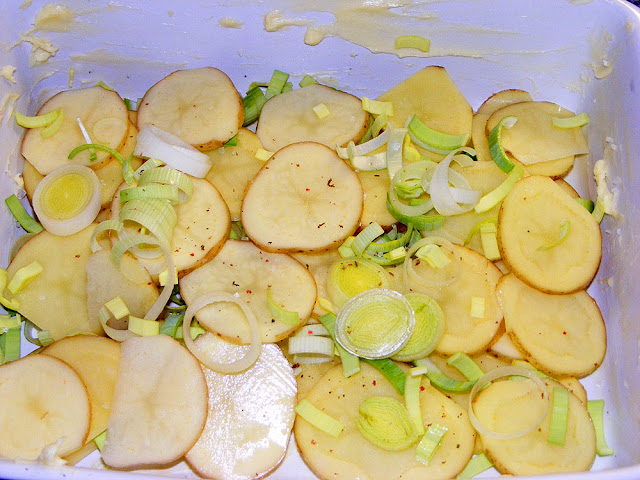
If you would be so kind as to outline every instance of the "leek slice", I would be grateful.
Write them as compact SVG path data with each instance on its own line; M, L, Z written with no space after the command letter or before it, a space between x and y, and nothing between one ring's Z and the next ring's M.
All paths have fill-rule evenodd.
M465 382L452 379L446 375L428 358L425 358L414 361L416 366L424 366L428 369L426 374L432 385L441 390L452 393L459 393L469 391L473 387L476 382L472 381L467 381Z
M103 432L96 436L93 440L95 442L96 446L100 452L104 447L104 446L106 439L107 430L104 430Z
M363 136L359 141L359 144L362 144L378 136L381 130L388 125L388 118L386 114L381 114L370 124L367 130Z
M243 126L248 126L257 120L260 114L262 108L267 99L262 91L259 87L254 87L248 91L245 97L243 97L244 113L244 119Z
M104 304L104 307L118 320L130 315L130 311L120 296L117 296Z
M456 176L461 182L453 188L449 185L453 180L454 173L450 170L451 162L460 158L468 159L467 155L456 155L462 150L456 149L448 154L434 169L428 187L423 184L423 188L430 193L432 202L437 212L443 215L458 215L466 212L472 209L477 203L481 196L481 192L477 190L472 190L466 180L460 175ZM464 206L459 205L461 202Z
M485 315L485 297L472 297L471 301L470 314L470 318L477 318L482 319Z
M426 38L419 36L400 36L395 39L395 49L412 48L417 49L423 52L429 52L430 48L430 40Z
M154 320L147 320L143 319L130 315L128 321L128 330L140 336L152 336L160 334L160 323Z
M399 366L395 362L388 358L378 359L374 360L362 358L363 361L377 369L394 387L399 394L404 395L407 376Z
M547 244L542 245L536 249L538 251L546 251L555 247L559 245L566 239L570 232L571 221L564 219L560 225L560 230L558 238L551 242Z
M20 359L21 333L20 328L9 328L6 332L0 335L0 349L3 354L3 362L5 363Z
M416 460L417 460L425 465L428 465L441 443L448 430L449 429L445 426L435 423L430 425L427 431L418 445L416 449Z
M158 184L175 186L179 191L180 203L184 203L191 198L193 191L193 181L187 175L180 171L169 167L160 168L154 167L142 171L138 180L138 186L145 186L153 184ZM151 162L150 160L145 163Z
M459 352L451 356L447 361L448 364L454 367L458 370L470 381L475 383L485 374L480 367L467 355L461 352Z
M350 247L357 256L361 256L362 254L372 241L384 234L384 231L380 225L376 222L372 222L366 227L355 237L350 246Z
M331 361L334 355L334 344L331 338L315 335L307 335L299 336L294 336L288 338L288 353L295 356L299 363L319 363ZM313 358L312 362L305 361L307 356Z
M58 118L59 114L59 110L54 110L44 114L33 116L27 116L15 111L15 119L17 124L22 127L31 129L45 127L53 123Z
M272 288L268 288L266 296L267 298L267 305L270 312L273 316L275 320L290 325L297 325L300 320L299 313L294 311L290 311L285 309L280 305L275 302L271 289Z
M517 117L513 116L507 116L500 120L498 124L492 129L488 136L489 148L491 156L495 163L503 172L508 173L514 168L514 165L508 157L501 142L502 129L505 128L509 129L513 127L517 121Z
M440 269L446 266L451 263L451 259L443 253L441 249L438 245L432 244L428 244L419 248L415 253L416 258L419 258L426 261L432 268L436 268Z
M370 243L367 247L365 251L371 255L378 253L383 253L390 252L400 247L404 247L409 241L412 235L413 231L413 225L409 225L405 233L400 237L385 242L375 243L377 242Z
M363 110L375 115L380 115L393 116L393 106L392 102L381 101L373 100L367 97L363 96L361 100L362 100L362 104Z
M604 432L603 416L604 410L604 400L588 400L587 404L587 408L592 419L592 420L596 434L596 451L599 456L608 456L613 455L614 451L607 445Z
M512 165L509 175L507 177L500 185L490 192L489 192L482 197L475 206L474 209L477 213L482 213L487 211L499 204L507 195L511 190L517 181L524 177L524 169L519 165Z
M32 218L20 202L15 194L13 194L6 198L5 197L5 202L11 214L24 230L30 233L40 233L43 229L42 225Z
M338 313L335 326L336 340L348 351L358 356L369 359L375 359L386 358L398 352L408 341L413 331L415 324L415 318L413 310L408 301L400 293L386 289L371 289L357 295L347 301Z
M336 308L342 307L348 299L367 290L374 288L390 288L393 282L391 278L386 270L369 259L368 258L346 258L335 263L330 267L327 276L327 291L330 298Z
M469 142L470 134L452 135L436 131L425 125L415 114L408 119L407 128L412 141L419 146L432 152L445 155L456 149L463 147Z
M8 282L7 287L14 296L43 271L42 265L38 261L34 261L29 264L17 270L10 281Z
M266 90L265 94L265 98L268 99L273 97L281 93L289 77L289 74L275 69Z
M553 387L553 394L551 418L547 440L550 443L558 445L564 445L567 431L569 403L569 392L565 389L561 387Z
M387 169L390 179L393 179L396 174L403 166L403 152L404 140L407 133L407 130L403 128L391 128L387 144L386 154L387 160Z
M295 408L295 412L301 417L315 427L336 438L338 437L344 428L344 424L325 413L316 407L306 399L302 399Z
M305 74L303 78L300 80L299 85L301 88L308 86L308 85L317 84L317 81L311 76L307 74Z
M57 109L58 115L55 121L45 127L40 131L41 135L43 139L49 138L55 134L61 127L64 120L64 111L61 109Z
M580 197L575 199L577 202L583 206L591 213L594 211L595 205L593 201L591 200Z
M455 281L460 274L461 268L459 256L455 254L455 248L451 242L444 238L438 237L424 237L413 244L409 249L403 265L403 274L405 282L409 287L415 284L429 288L449 285ZM449 258L453 260L453 265L447 266L447 270L451 270L449 274L440 276L441 278L434 280L425 275L421 275L416 272L413 256L418 250L431 243L447 250L449 254Z
M498 218L496 217L491 217L482 221L473 226L469 232L464 242L463 246L468 246L472 240L475 235L480 232L485 225L492 224L497 226ZM496 230L497 233L497 227Z
M493 464L486 455L485 453L480 453L482 454L477 455L470 459L470 460L463 470L455 479L470 479L479 474L493 467Z
M444 318L444 314L437 302L426 295L418 293L411 293L405 296L409 302L414 311L416 323L413 332L406 345L392 357L395 360L407 362L416 360L427 356L435 350L444 332L445 323Z
M387 193L387 208L390 214L398 221L406 225L413 225L416 230L429 231L439 228L445 223L445 216L437 214L435 215L423 215L409 216L402 213L392 205L390 195Z
M322 103L315 105L312 109L313 111L319 119L323 119L328 117L329 115L330 117L330 111L327 106L323 103Z
M368 155L356 156L351 159L351 162L356 171L374 171L381 170L387 167L387 159L386 152L380 152L376 154Z
M487 259L494 261L501 259L501 255L499 249L497 241L497 225L492 223L488 223L480 227L481 242L484 254Z
M173 312L167 316L160 327L159 334L165 334L170 336L176 338L177 334L182 324L184 317L184 312L177 313Z
M90 154L90 162L93 162L97 160L96 152L91 138L81 119L77 116L76 121L81 132L85 140L86 144L91 145L88 149Z
M128 188L120 190L119 196L122 203L139 199L143 200L148 199L168 200L172 205L176 205L179 201L179 192L177 187L172 185L149 185L147 186L140 186Z
M422 435L425 433L420 404L420 393L421 389L422 375L418 375L416 376L406 376L405 389L405 403L407 410L415 431L418 435Z
M597 223L601 223L605 213L605 207L603 201L599 198L597 198L592 213L593 218L594 218Z
M360 366L359 357L356 356L347 351L339 344L335 341L335 326L336 316L332 312L319 317L319 321L325 326L334 342L342 363L344 376L347 378L360 371Z
M590 119L587 113L583 112L581 114L566 118L552 117L552 122L555 127L562 128L576 128L581 127L589 123Z
M417 442L418 436L414 429L408 413L406 407L393 397L369 397L360 404L357 425L358 429L365 439L374 445L388 451L400 451L409 447Z

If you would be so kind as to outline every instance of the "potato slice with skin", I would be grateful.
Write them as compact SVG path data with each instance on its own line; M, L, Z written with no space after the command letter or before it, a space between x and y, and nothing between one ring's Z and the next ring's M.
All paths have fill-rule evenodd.
M337 247L358 228L362 210L363 198L362 186L355 172L329 148L318 143L305 142L290 145L276 152L265 164L248 186L242 206L242 223L246 233L260 248L270 251L289 252L322 251Z
M315 142L323 144L332 149L338 146L344 146L350 141L357 141L363 136L368 125L369 114L363 110L360 99L350 94L322 85L314 84L303 88L280 94L268 100L262 108L256 132L265 149L274 152L292 143L305 142ZM328 116L321 118L312 109L319 104L324 104L330 112Z
M325 252L315 253L295 253L290 255L306 267L313 276L317 289L317 298L322 297L329 300L327 289L327 277L329 269L332 265L342 259L336 248ZM313 313L318 316L328 313L316 303Z
M0 411L0 456L14 460L29 461L36 460L44 448L61 440L60 445L56 452L56 456L64 456L79 448L85 442L90 423L91 409L86 388L78 374L64 362L48 355L32 355L0 366L0 404L4 406Z
M88 259L91 254L90 239L96 224L94 224L77 233L65 237L55 236L45 230L32 237L23 245L7 268L8 278L12 278L16 271L34 261L38 261L44 270L15 295L5 289L5 297L18 301L20 305L18 311L41 329L49 331L53 339L57 340L70 334L79 332L103 334L101 325L97 319L93 320L88 317L86 289L86 267Z
M225 73L213 67L181 70L172 73L154 85L147 91L139 105L137 113L137 128L141 129L146 124L151 124L178 137L202 151L210 150L220 146L234 136L242 125L244 118L244 110L242 100L233 83Z
M585 288L590 284L598 268L601 256L601 235L599 225L588 211L552 180L543 176L529 176L518 181L502 203L499 214L497 239L502 258L508 268L522 280L537 289L550 293L570 293ZM570 222L568 233L562 242L552 248L539 249L559 239L561 224L566 221Z
M316 287L313 277L305 267L288 255L264 252L250 242L228 239L215 258L180 279L180 290L183 298L187 304L204 294L215 291L237 294L253 310L261 329L261 337L264 344L278 341L290 335L308 319L314 306L316 297ZM216 303L200 310L195 317L205 328L234 343L249 343L250 332L243 313L236 305L228 303ZM299 324L291 325L275 320L268 309L266 295L270 287L274 300L285 310L298 312L300 319Z
M602 363L606 350L606 328L597 304L584 290L564 295L552 295L541 292L520 281L514 274L503 276L498 285L498 297L504 313L506 330L508 334L527 360L542 371L554 376L567 376L584 377L596 369Z
M482 105L478 108L477 113L490 116L496 111L505 106L516 103L533 101L531 96L527 91L516 89L506 89L498 92L492 95L484 101Z
M503 440L480 434L487 455L501 473L517 475L537 475L585 471L589 469L595 458L595 434L591 419L585 405L573 394L569 393L568 427L564 446L552 444L547 441L551 416L551 407L540 426L528 434L515 439ZM540 389L529 379L518 381L509 380L494 382L478 394L474 400L473 407L476 415L481 424L490 430L502 432L516 432L524 429L530 425L542 414L547 398L541 398ZM548 378L542 379L551 397L554 387L564 388L562 385Z
M359 405L367 398L373 396L393 397L404 404L404 399L380 373L368 364L362 363L360 372L346 379L340 366L334 367L313 387L306 398L310 403L345 425L339 436L335 438L309 424L306 420L297 416L294 428L295 439L303 459L318 477L325 480L335 478L335 472L339 472L341 478L366 478L372 480L407 479L443 479L454 478L465 466L472 454L475 441L475 433L464 410L423 380L420 402L424 426L436 423L446 426L448 430L428 467L416 461L416 445L405 450L394 452L385 451L369 443L360 433L356 425Z
M50 345L42 351L42 355L49 355L55 357L69 365L77 372L87 389L91 408L91 423L87 438L87 442L106 430L120 358L120 343L105 337L82 335L78 335L70 337L66 337Z
M551 177L553 179L563 178L572 170L575 158L574 155L553 160L531 164L525 166L527 172L531 175L542 175Z
M256 158L255 154L262 145L256 134L245 128L241 128L238 133L237 146L227 146L207 152L212 165L206 177L219 191L228 205L232 221L240 220L242 200L248 183L263 166L265 162Z
M68 165L70 162L97 168L112 159L108 153L96 149L97 160L91 163L89 151L79 153L71 162L67 155L76 147L86 143L76 119L80 118L91 137L93 142L103 144L117 150L121 149L125 142L129 123L125 104L116 92L96 86L82 89L63 91L52 97L38 111L38 115L62 108L65 115L61 126L55 134L48 138L42 138L40 128L27 130L22 145L21 153L41 175L45 175L62 166Z
M199 363L185 347L168 335L129 338L121 343L121 356L108 425L106 439L102 454L103 461L110 467L125 468L168 464L180 458L195 444L203 429L207 414L207 388L205 379Z
M363 188L364 198L362 215L360 221L360 226L363 228L373 222L377 222L381 227L390 227L398 221L392 216L387 207L387 194L390 188L390 181L389 176L386 170L380 171L358 171L356 172Z
M271 344L262 346L260 357L252 367L239 374L221 374L203 367L209 392L208 413L204 429L196 444L184 455L187 461L199 475L220 480L246 480L261 477L274 469L282 460L286 451L295 416L296 394L296 383L291 367L278 346ZM205 334L196 340L198 346L217 358L224 358L233 361L242 357L247 347L230 344L212 334Z

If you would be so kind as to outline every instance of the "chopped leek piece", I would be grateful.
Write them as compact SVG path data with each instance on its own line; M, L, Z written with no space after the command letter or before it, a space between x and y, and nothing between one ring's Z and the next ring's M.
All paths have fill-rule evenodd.
M497 241L497 226L493 223L488 223L481 226L480 231L481 242L484 254L487 259L493 261L501 259L501 255L499 249Z
M43 229L42 225L29 215L14 193L5 199L5 202L9 210L18 223L21 225L24 230L30 233L40 233Z
M393 116L393 104L390 102L381 101L373 100L367 97L363 96L362 99L362 107L365 111L375 115L380 115Z
M422 156L415 146L411 143L411 139L409 135L407 135L404 140L403 149L403 157L410 163L414 163L422 160Z
M233 136L233 137L223 144L223 148L225 146L237 146L238 144L238 138L237 134Z
M18 301L14 299L8 299L2 296L0 296L0 305L1 305L7 310L13 311L17 311L18 310L20 305Z
M549 376L538 370L532 365L528 362L524 360L512 360L512 366L514 367L521 368L532 371L536 376L540 378L545 378ZM520 377L521 380L526 377ZM511 380L515 378L510 377Z
M335 313L335 311L332 303L328 298L318 296L317 301L318 306L324 310L330 313Z
M161 326L158 334L165 334L175 338L177 337L177 332L182 330L180 329L184 317L184 312L178 313L172 313L167 316Z
M596 222L600 223L602 220L605 213L605 207L603 201L599 198L597 198L592 213L592 215L596 221Z
M258 148L258 149L255 154L255 158L262 161L266 161L270 159L274 152L268 151L262 148Z
M387 141L386 155L387 159L387 169L390 179L393 179L403 165L403 151L404 141L407 131L405 128L392 128L390 131L389 137Z
M54 110L44 114L33 116L26 116L15 111L15 115L16 123L20 126L27 128L38 128L45 127L51 124L55 121L59 114L59 110Z
M107 430L104 430L103 432L96 436L93 440L95 443L99 451L103 450L106 439Z
M136 111L136 106L137 108L136 102L130 99L126 98L123 99L123 100L128 111Z
M492 158L496 164L503 172L508 173L514 168L514 165L508 157L501 142L502 129L505 128L509 129L513 127L517 121L517 117L513 116L507 116L500 120L499 122L491 131L488 138L490 153Z
M39 330L37 333L38 341L39 339L41 346L45 347L53 343L54 341L49 331L45 330Z
M519 165L512 164L511 168L509 170L510 173L504 181L494 189L483 196L474 207L475 213L482 213L487 211L499 204L511 190L516 182L524 176L524 169Z
M415 252L415 256L426 261L431 268L441 269L448 265L452 261L446 254L442 252L441 248L435 244L428 244L421 247Z
M587 407L593 423L596 435L596 453L600 456L608 456L613 455L614 451L607 445L604 432L603 416L604 412L604 400L588 400Z
M323 103L318 103L320 104L315 105L312 109L315 114L319 119L323 119L329 116L330 112L327 106Z
M99 86L107 90L111 91L115 91L113 88L109 87L106 83L101 80L94 85L95 86Z
M280 94L287 81L289 77L289 74L278 70L274 70L270 81L265 94L265 98L268 99Z
M395 360L402 361L411 361L425 357L431 353L436 347L442 337L444 330L444 314L437 302L426 295L419 293L409 293L406 297L414 311L416 322L413 333L405 346L391 358Z
M295 336L302 337L312 336L316 336L331 337L331 333L329 331L326 326L321 323L314 323L310 324L307 324L296 333Z
M427 375L432 385L443 391L454 393L457 393L469 391L475 383L474 381L468 381L464 382L453 379L447 376L428 358L423 358L414 362L416 366L426 366L428 370Z
M568 421L569 409L569 392L565 389L561 387L553 387L553 399L550 426L547 440L550 443L558 445L564 445L565 441Z
M354 253L358 256L362 255L362 254L371 243L371 242L384 233L384 231L380 225L376 222L372 222L359 233L354 239L350 246Z
M169 167L159 168L152 167L141 172L138 181L138 186L145 186L153 184L159 184L176 186L180 192L180 202L184 203L190 198L193 192L193 182L188 175L178 170ZM147 159L146 165L153 161Z
M430 48L430 40L426 38L419 36L412 35L414 36L400 36L396 37L395 42L395 49L410 48L417 49L423 52L429 52Z
M283 87L281 93L284 93L289 92L293 90L293 86L291 82L286 82Z
M357 256L349 246L341 245L338 249L338 253L340 254L342 258L351 258Z
M274 319L288 325L297 325L300 320L299 313L294 311L290 311L285 309L274 301L271 288L267 288L267 305L270 312Z
M560 230L558 238L551 242L547 244L539 246L536 251L545 251L554 248L560 244L566 239L570 232L570 228L571 222L565 218L560 225Z
M63 122L64 118L64 112L62 109L58 109L58 115L54 122L43 128L40 133L41 133L42 138L49 138L55 134L60 128Z
M347 351L339 344L335 340L335 324L336 316L332 312L319 317L319 320L327 329L334 342L342 363L344 376L347 378L360 371L359 357L352 354Z
M383 253L390 252L400 247L404 247L409 241L413 232L413 225L409 225L405 233L400 237L396 237L387 241L378 243L374 242L369 244L365 251L372 255L376 253Z
M360 404L357 425L358 429L365 439L374 445L388 451L401 451L416 443L418 436L414 429L405 406L393 397L368 397Z
M416 376L406 376L405 389L405 403L409 417L417 434L422 435L425 433L420 402L420 398L422 375Z
M575 128L583 126L589 123L590 119L587 113L583 112L581 114L566 118L552 117L552 122L555 127L562 128Z
M390 214L398 221L406 225L412 225L417 230L425 231L424 230L430 231L439 228L444 224L445 216L437 214L435 215L422 215L410 216L400 213L392 204L388 193L387 195L387 208Z
M395 362L388 358L378 359L374 360L362 358L362 360L375 368L387 378L397 391L402 395L404 394L407 376L399 366Z
M126 316L130 315L130 311L121 297L117 296L104 304L104 305L114 318L119 320Z
M38 261L34 261L29 264L17 270L7 285L8 290L15 296L20 291L37 276L43 271L43 267Z
M255 87L247 92L247 96L243 97L244 113L244 118L243 127L251 124L257 120L260 114L262 108L267 99L262 91L259 87Z
M485 315L485 297L472 297L471 302L470 313L470 317L482 319Z
M72 89L74 77L75 72L75 68L73 66L69 68L69 76L68 87Z
M427 371L428 372L428 368L426 365L411 367L409 371L410 376L426 375Z
M300 80L299 85L301 87L305 87L313 84L317 84L317 81L311 76L307 74Z
M20 328L21 324L21 318L18 316L13 316L6 314L0 316L0 329L2 333L12 328Z
M396 261L403 260L406 256L407 251L405 247L401 246L389 252L384 253L384 257L387 258L392 261Z
M451 356L446 362L458 370L470 381L475 383L485 374L480 367L467 355L461 352L459 352Z
M73 149L69 154L67 158L71 160L79 153L85 150L90 149L88 150L95 149L105 151L118 160L121 165L124 165L126 161L120 152L107 146L99 144L94 144L89 142Z
M471 458L471 459L460 474L455 479L470 479L479 474L493 467L493 464L486 455L485 453L482 453Z
M425 465L428 465L441 443L441 442L448 430L449 429L445 426L435 423L430 425L427 431L418 445L416 449L416 460L417 460Z
M490 224L497 225L498 217L491 217L476 224L469 232L464 242L463 246L468 246L471 241L476 234L480 232L483 226ZM497 228L496 231L497 233Z
M432 152L446 155L452 151L463 147L469 142L470 134L452 135L434 130L426 125L414 114L409 120L407 124L407 129L412 141L419 146Z
M4 363L16 360L20 358L21 332L20 327L16 328L10 328L4 333L0 335L0 348L2 351L4 358Z
M120 190L119 194L121 203L125 203L131 200L140 199L155 199L168 200L172 205L176 205L179 201L179 195L178 188L174 185L162 185L154 184L127 188Z
M380 114L370 125L361 140L360 138L359 144L365 143L373 138L377 137L382 129L388 125L388 117L384 114Z
M169 281L169 276L168 267L167 267L159 274L158 279L160 286L165 286ZM173 285L177 285L178 283L177 271L174 271L174 277L172 283Z
M303 360L306 356L310 356L314 358L313 363L320 363L323 361L327 362L333 359L335 349L333 339L317 335L295 335L288 338L288 353L303 361L298 363L307 363Z
M575 199L578 203L585 207L589 212L590 213L592 213L595 207L594 201L580 197Z
M302 399L295 408L296 413L305 420L317 428L332 436L337 438L344 428L344 424L319 409L306 399Z
M154 320L147 320L133 316L134 315L129 315L128 326L128 330L138 335L143 336L152 336L160 334L160 323Z

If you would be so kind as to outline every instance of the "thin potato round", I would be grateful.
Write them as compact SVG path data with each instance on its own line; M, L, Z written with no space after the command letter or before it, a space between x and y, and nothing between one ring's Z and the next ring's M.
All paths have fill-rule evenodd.
M337 262L342 259L341 254L335 249L324 252L314 253L295 253L290 255L306 267L313 276L317 287L317 298L329 299L329 295L327 289L327 278L330 267ZM319 316L328 313L319 306L317 302L314 308L314 314Z
M570 156L566 157L528 165L525 166L527 172L531 175L544 175L556 179L565 177L572 169L574 164L574 156Z
M364 196L362 215L360 221L360 226L364 228L374 221L383 227L390 227L398 221L392 216L387 207L387 196L390 186L390 179L387 170L381 170L379 171L358 171L356 172L363 188Z
M590 213L550 178L543 176L529 176L518 181L502 203L499 215L497 238L502 258L507 265L520 279L539 290L551 293L570 293L584 288L589 285L598 268L601 256L601 235L599 226ZM547 248L560 238L562 226L569 221L567 234L562 241L554 246Z
M248 186L242 206L242 224L249 238L262 248L269 251L299 252L327 250L336 247L357 229L361 215L363 200L362 186L355 172L331 149L318 143L305 142L290 145L277 152L265 164Z
M138 130L146 124L151 124L165 131L172 133L200 150L206 151L220 146L234 136L242 125L244 117L242 100L233 83L226 74L216 68L206 67L197 69L181 70L174 72L157 83L148 90L139 105L137 119Z
M606 350L606 328L597 304L584 290L564 295L552 295L541 292L520 281L514 274L503 276L498 285L498 297L504 314L506 331L526 359L539 369L553 376L567 376L584 377L596 369L602 363Z
M315 84L278 95L266 102L261 112L256 132L266 150L275 151L293 143L302 142L315 142L323 144L330 148L346 145L350 141L358 141L364 134L368 124L369 114L362 109L361 101L356 96L322 85ZM325 105L329 112L328 116L321 118L312 109L320 104Z
M516 103L525 102L529 102L533 100L530 94L525 91L517 89L506 89L498 92L492 95L478 108L477 113L482 114L489 115L489 116L502 107Z

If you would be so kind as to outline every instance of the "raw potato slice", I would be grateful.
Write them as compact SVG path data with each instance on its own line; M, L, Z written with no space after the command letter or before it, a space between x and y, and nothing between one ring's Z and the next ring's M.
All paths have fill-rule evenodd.
M298 402L307 397L310 391L321 379L325 374L335 366L339 366L342 368L339 356L334 356L333 361L314 364L307 364L299 365L302 371L296 376L297 386L297 398Z
M75 234L65 237L55 236L45 230L32 237L23 245L7 268L8 278L12 278L17 270L35 261L42 265L43 271L14 296L6 289L5 297L18 301L20 306L18 311L41 329L49 331L53 339L57 340L70 334L82 332L103 335L102 327L97 319L93 320L88 317L86 289L86 265L91 254L90 240L95 224Z
M316 253L295 253L291 256L306 267L313 276L317 289L317 298L329 299L327 288L327 277L329 269L332 265L342 259L341 255L340 255L336 249L324 252ZM316 303L313 313L319 316L328 313Z
M106 429L114 390L120 357L120 343L104 337L82 335L67 337L51 344L42 353L62 360L77 372L87 389L91 408L91 422L87 440L91 440Z
M168 335L129 338L121 343L121 357L108 425L106 441L102 453L102 459L109 467L126 468L168 464L180 458L194 445L201 433L207 416L207 385L199 363L185 347Z
M543 175L551 177L553 179L564 178L573 168L575 156L570 156L568 157L560 158L555 160L551 160L543 162L525 165L526 171L531 175Z
M146 124L151 124L178 137L202 151L210 150L220 146L234 136L242 125L244 118L244 110L242 100L233 83L226 74L216 68L206 67L197 69L181 70L174 72L157 83L148 90L139 105L137 113L137 126L139 130Z
M551 179L543 176L529 176L518 181L503 202L500 209L497 238L502 258L507 265L520 279L539 290L551 293L570 293L587 287L595 275L601 258L601 235L599 225L590 213ZM568 233L562 242L552 248L540 250L540 248L551 244L559 238L561 225L565 221L570 222Z
M207 152L212 165L206 177L219 191L228 205L232 221L240 220L242 201L247 185L265 163L255 157L256 153L262 146L256 134L245 128L241 128L237 135L237 146L227 146Z
M540 426L528 434L515 439L501 440L481 435L482 442L486 453L501 473L516 475L537 475L586 471L590 468L595 458L595 434L591 419L585 405L574 395L570 392L567 431L564 446L552 444L547 441L551 416L551 407ZM481 424L492 431L505 432L517 432L526 428L542 415L547 398L541 398L540 388L530 380L513 381L506 380L492 383L478 394L474 401L474 411ZM543 380L551 397L554 387L565 388L548 378Z
M504 358L510 360L520 360L524 359L521 352L511 340L505 330L498 334L494 340L490 348L490 354L496 355L500 358Z
M71 161L66 157L76 147L86 143L76 119L80 118L94 143L100 143L117 150L121 149L125 142L129 124L126 107L123 101L116 92L97 86L88 88L60 92L49 99L38 112L39 115L58 109L64 109L64 118L62 124L57 132L49 138L43 138L40 132L41 128L27 130L23 140L21 153L41 175L45 175L62 166L68 165L70 162L97 168L113 158L107 153L96 149L97 160L91 163L89 151L81 152Z
M553 376L574 376L580 378L589 374L601 364L606 351L606 328L600 311L595 301L583 290L568 295L552 295L541 292L523 283L513 273L503 277L498 284L498 297L504 314L506 331L528 361L541 370Z
M398 222L389 212L387 205L387 194L390 188L390 179L386 170L381 171L358 171L356 172L363 188L364 196L362 215L360 221L360 226L364 228L372 222L376 222L383 227L390 227Z
M292 334L300 325L304 324L310 315L316 299L316 287L313 277L305 267L288 255L264 252L250 242L228 239L215 258L184 277L180 281L180 291L187 305L197 298L207 293L216 291L239 295L241 300L247 303L256 316L261 329L262 343L270 343L278 341ZM205 328L234 343L249 343L250 333L243 313L236 305L228 303L217 303L201 309L195 317ZM267 288L271 289L274 300L285 310L298 312L301 321L296 325L290 325L273 319L267 305Z
M323 144L332 149L338 146L344 146L350 141L358 141L364 134L368 125L369 114L363 110L360 99L352 95L323 85L314 84L306 87L281 94L269 99L262 108L256 132L265 149L274 152L290 144L300 142L315 142ZM328 116L321 118L312 109L319 104L324 104L330 112Z
M246 371L238 374L221 374L203 367L209 394L208 412L205 427L197 442L186 454L185 458L199 475L220 480L246 480L261 477L273 470L284 458L295 417L296 385L293 370L277 345L263 345L259 360ZM224 358L233 361L242 357L247 347L230 344L210 333L197 338L198 347L206 350L217 358Z
M525 91L517 89L508 89L496 93L492 95L478 108L477 113L490 116L496 111L505 106L516 103L533 101L531 95Z
M577 378L573 377L564 377L559 379L558 378L558 382L564 386L567 390L575 395L582 403L586 405L588 400L586 391L584 387Z
M57 442L61 442L56 452L56 456L65 456L82 446L86 439L90 423L91 409L85 386L76 372L65 363L53 357L45 355L32 355L0 366L0 404L4 406L0 411L0 456L11 460L30 461L36 460L44 448Z
M317 251L327 250L338 246L358 228L362 210L363 198L362 186L355 172L331 149L318 143L306 142L291 145L280 150L269 159L248 186L242 206L242 224L249 238L262 248L269 251L292 252Z
M473 115L472 126L471 139L473 147L476 151L476 158L480 161L493 161L490 151L488 139L486 132L486 123L490 115L486 114L477 113Z
M487 135L501 119L507 116L515 116L519 119L513 127L502 131L502 146L523 164L528 165L589 153L585 137L581 128L570 128L566 129L553 126L552 117L566 118L574 116L574 113L550 102L522 102L508 105L494 112L488 120L486 128Z
M339 472L341 478L366 478L372 480L411 479L453 479L465 466L474 451L475 433L469 421L466 411L424 381L420 397L422 419L425 426L437 423L449 428L428 467L416 461L416 445L398 452L388 452L369 443L360 433L356 425L359 405L367 398L373 396L393 397L404 404L404 399L380 373L368 364L361 363L361 372L345 379L341 366L334 367L313 387L306 398L310 403L345 425L339 436L335 438L316 428L300 417L295 418L294 432L297 445L304 460L317 476L324 480L336 478L334 472Z

